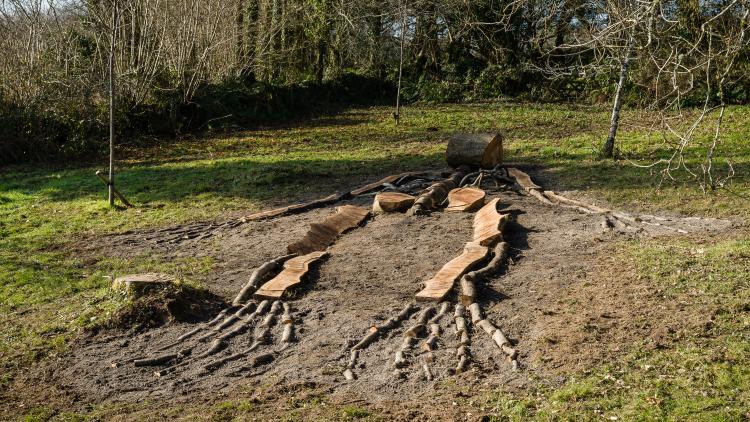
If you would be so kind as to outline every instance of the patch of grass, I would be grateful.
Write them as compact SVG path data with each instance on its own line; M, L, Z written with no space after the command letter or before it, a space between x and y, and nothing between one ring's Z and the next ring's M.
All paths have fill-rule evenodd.
M341 408L341 415L344 420L354 420L368 418L373 414L369 410L356 406L350 405Z
M230 421L235 419L244 415L247 416L253 412L254 406L252 402L247 400L240 400L238 401L228 401L219 403L214 406L214 411L211 419L215 421Z
M665 349L646 348L642 345L634 345L634 351L622 359L592 370L589 374L568 379L560 388L539 388L520 398L507 393L498 392L486 400L498 420L547 420L561 418L567 420L598 420L612 418L619 420L742 420L749 417L750 399L750 341L750 243L744 235L737 238L716 241L660 240L632 241L623 245L616 265L635 265L641 276L660 289L666 300L672 301L692 298L691 306L705 305L711 314L706 315L706 323L701 329L682 332L679 342Z

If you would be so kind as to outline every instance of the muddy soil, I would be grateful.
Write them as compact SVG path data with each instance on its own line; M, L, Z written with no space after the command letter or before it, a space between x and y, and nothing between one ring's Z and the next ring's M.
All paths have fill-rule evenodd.
M628 237L676 235L674 230L657 226L623 232L602 229L600 218L563 208L547 206L513 191L490 191L490 198L500 197L501 211L514 210L518 220L507 228L512 258L505 268L480 288L480 302L487 317L505 332L519 352L519 369L514 371L490 338L478 328L472 332L472 368L467 372L453 376L457 343L449 317L441 319L442 332L431 368L435 379L426 380L419 356L412 356L402 378L394 376L393 355L400 345L405 324L362 351L355 371L357 379L348 383L341 374L349 360L349 348L365 334L370 326L396 314L443 264L459 254L471 236L473 214L436 212L429 216L412 217L402 214L378 215L343 236L329 248L330 257L315 268L289 301L293 310L297 341L282 351L280 327L273 328L271 341L245 358L208 373L203 368L208 362L246 348L252 340L253 330L232 339L228 348L212 358L191 363L165 376L155 377L153 367L136 367L126 361L156 354L156 350L197 326L193 323L175 322L138 332L125 327L82 336L65 357L33 372L22 384L44 382L76 406L95 403L156 401L189 402L199 398L213 400L251 393L262 400L260 417L272 418L284 409L291 396L319 393L338 403L357 403L377 409L394 418L448 416L459 391L479 392L495 388L522 389L535 381L555 385L571 373L592 368L639 346L660 347L676 329L700 325L702 318L698 311L663 301L658 291L637 277L633 268L613 268L609 257L617 241ZM211 292L230 302L257 266L285 252L286 245L304 235L309 226L332 212L331 207L266 221L250 222L215 232L211 237L155 244L158 236L130 233L89 242L81 255L116 246L114 254L127 256L149 253L165 261L185 256L214 258L217 265L203 282ZM682 230L704 234L726 230L732 223L672 219ZM251 358L270 351L279 352L271 364L243 370ZM372 196L344 202L369 207ZM456 303L455 293L448 300Z

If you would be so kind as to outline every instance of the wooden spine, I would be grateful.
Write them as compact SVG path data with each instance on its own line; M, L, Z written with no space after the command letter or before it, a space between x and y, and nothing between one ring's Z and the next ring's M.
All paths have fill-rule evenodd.
M473 271L462 276L460 282L461 290L460 299L461 303L465 306L471 305L474 301L476 297L476 288L474 282L474 278Z

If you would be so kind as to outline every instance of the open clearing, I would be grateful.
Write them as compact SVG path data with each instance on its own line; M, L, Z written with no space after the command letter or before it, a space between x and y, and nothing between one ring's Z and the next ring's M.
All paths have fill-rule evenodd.
M38 419L111 418L128 413L128 419L187 417L193 419L477 419L483 417L553 419L563 411L566 418L743 418L750 404L748 327L750 323L750 243L746 224L749 162L747 108L731 109L726 148L735 152L737 177L726 191L705 195L689 182L657 188L653 176L624 162L614 164L595 161L591 144L606 123L606 112L559 107L486 105L416 108L400 130L383 123L384 109L359 110L304 126L267 129L235 138L196 140L196 149L156 152L147 148L129 151L131 159L121 178L124 193L141 208L114 212L98 205L101 193L91 169L34 170L12 169L1 177L3 284L1 416ZM599 218L544 204L509 189L487 188L489 198L500 198L500 211L513 211L518 220L507 227L511 262L480 289L479 302L519 350L519 370L512 370L489 338L475 333L472 370L456 375L448 374L457 344L446 319L433 366L436 379L427 381L415 362L406 367L404 379L394 379L392 363L404 326L377 340L360 355L356 381L346 382L342 376L351 348L372 325L399 311L443 264L460 253L471 234L473 213L435 212L428 216L378 215L340 237L289 301L298 322L297 341L260 369L237 371L239 363L229 364L206 376L198 363L157 378L152 369L114 364L166 345L202 321L210 319L236 294L257 266L285 252L285 246L334 211L331 207L220 229L210 237L160 242L165 229L197 221L224 221L258 210L352 187L399 170L440 169L444 135L460 128L499 130L507 134L507 160L521 164L541 186L599 205L669 217L687 234L657 227L640 232L603 231ZM163 303L132 304L111 290L105 277L143 271L163 271L207 292L165 312ZM622 147L636 160L654 159L661 151L644 126L624 126ZM225 355L249 343L250 333L233 338ZM371 195L337 203L371 207ZM267 348L280 347L276 333ZM332 146L341 158L330 160ZM638 115L628 121L646 124ZM687 216L720 218L701 221Z

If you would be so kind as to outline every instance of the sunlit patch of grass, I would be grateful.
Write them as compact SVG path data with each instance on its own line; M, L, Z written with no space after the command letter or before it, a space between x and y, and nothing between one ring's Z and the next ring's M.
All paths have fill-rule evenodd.
M500 391L487 397L487 405L500 415L505 415L512 420L546 420L560 418L567 420L595 420L614 418L622 420L741 420L748 417L750 405L750 340L750 243L745 236L736 238L700 242L678 239L667 242L660 240L631 241L623 244L618 257L619 265L635 265L640 275L662 291L667 301L688 297L698 298L693 307L707 301L706 332L687 332L679 342L666 349L652 349L636 343L632 352L620 360L593 369L587 375L571 377L560 388L540 387L521 398ZM504 411L518 408L520 402L524 411Z

